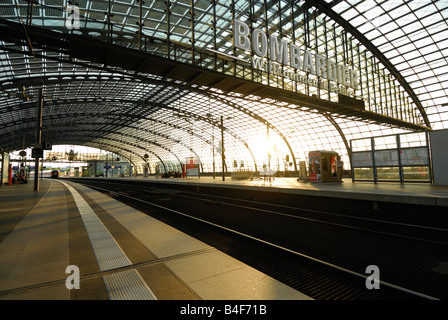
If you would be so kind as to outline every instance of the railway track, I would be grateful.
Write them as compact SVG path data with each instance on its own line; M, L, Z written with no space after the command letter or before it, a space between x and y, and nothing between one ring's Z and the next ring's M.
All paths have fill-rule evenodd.
M166 185L160 187L137 185L127 182L81 180L76 181L105 193L201 240L292 287L316 299L380 300L403 299L448 299L445 287L448 277L444 270L448 255L447 229L430 226L421 226L408 223L361 218L341 214L218 196L169 189ZM379 282L375 283L367 269L370 265L379 270ZM374 284L380 289L367 289Z

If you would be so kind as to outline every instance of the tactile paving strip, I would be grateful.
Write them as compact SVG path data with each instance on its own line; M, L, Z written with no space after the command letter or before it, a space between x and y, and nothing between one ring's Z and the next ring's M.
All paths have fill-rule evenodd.
M65 182L60 181L71 193L77 206L83 221L96 257L98 265L101 271L111 270L132 265L132 264L121 248L107 229L89 205L75 189ZM136 269L132 269L107 275L103 277L104 282L111 300L156 300L157 298Z

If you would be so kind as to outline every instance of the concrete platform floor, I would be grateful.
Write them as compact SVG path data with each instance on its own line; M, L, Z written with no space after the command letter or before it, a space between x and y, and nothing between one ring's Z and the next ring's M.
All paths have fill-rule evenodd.
M96 191L72 182L44 179L41 183L39 192L33 192L33 183L0 187L0 300L99 300L148 298L162 300L311 300L307 296L293 289L204 243L159 221ZM76 267L79 271L79 289L76 289ZM117 266L116 261L122 261Z

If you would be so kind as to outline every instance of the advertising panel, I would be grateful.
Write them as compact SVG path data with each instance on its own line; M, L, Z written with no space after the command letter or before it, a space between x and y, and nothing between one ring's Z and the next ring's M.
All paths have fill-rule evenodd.
M10 157L8 153L3 153L2 164L2 176L1 178L3 183L8 183L9 181L9 171Z
M185 172L186 176L194 176L198 177L199 175L199 166L200 162L198 157L188 157L190 158L186 158Z
M321 180L321 172L320 153L318 152L310 152L309 155L309 180L313 182L320 182Z

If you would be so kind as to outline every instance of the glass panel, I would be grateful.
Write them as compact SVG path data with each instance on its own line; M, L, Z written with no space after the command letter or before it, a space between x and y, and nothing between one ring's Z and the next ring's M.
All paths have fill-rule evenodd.
M173 42L181 43L187 47L191 46L192 37L191 8L191 1L182 0L174 2L171 7L170 17L171 31L170 37Z
M401 148L406 148L415 147L426 146L426 136L424 132L418 132L420 133L416 133L406 134L400 135L400 144Z
M418 148L402 149L401 152L401 161L402 165L429 165L428 150L425 146L424 148Z
M355 180L372 180L374 179L373 174L373 168L354 168L354 174Z
M397 167L385 167L381 168L377 168L377 179L380 180L391 180L398 181L400 180L399 173L399 168Z
M403 176L405 181L429 181L430 177L429 176L429 167L425 166L421 166L417 167L404 167L403 170Z
M384 150L382 151L375 151L375 165L378 166L394 166L399 165L398 155L398 151L396 150Z
M355 152L368 150L372 150L371 141L371 139L369 138L367 139L362 139L352 140L352 151Z
M374 146L375 150L390 149L396 149L397 147L396 138L395 134L394 136L390 136L380 137L374 138Z
M360 152L352 153L352 166L355 167L369 167L373 166L372 158L372 154L369 150L368 152Z

